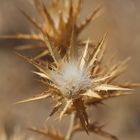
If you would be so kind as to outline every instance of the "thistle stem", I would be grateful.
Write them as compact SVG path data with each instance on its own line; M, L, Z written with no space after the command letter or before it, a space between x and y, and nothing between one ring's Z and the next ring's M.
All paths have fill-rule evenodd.
M75 113L74 113L72 114L71 115L70 122L68 130L65 138L66 140L70 140L72 135L74 123L75 121Z

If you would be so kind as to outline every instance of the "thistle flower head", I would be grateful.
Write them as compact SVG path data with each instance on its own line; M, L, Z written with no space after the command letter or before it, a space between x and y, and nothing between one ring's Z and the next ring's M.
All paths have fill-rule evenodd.
M82 55L77 52L79 52L79 48L75 46L72 35L71 44L63 57L60 54L56 47L51 44L48 38L45 38L46 44L50 53L50 54L53 59L53 63L48 63L47 66L41 66L33 60L27 60L31 63L40 71L34 72L42 78L43 78L44 82L48 87L48 91L36 97L21 101L19 102L26 102L40 99L50 97L57 99L57 103L50 115L51 116L60 109L61 109L59 118L61 119L65 115L71 114L75 111L84 129L88 132L89 123L88 116L85 108L89 105L99 103L104 99L113 96L119 96L118 93L120 91L127 91L131 89L120 86L112 85L111 81L116 78L121 71L121 65L123 64L117 66L115 70L114 68L109 72L103 73L102 76L98 77L97 76L102 71L100 63L103 57L105 45L106 34L95 47L90 48L88 40L82 52Z
M55 84L55 86L56 84L59 90L60 88L60 90L64 95L65 96L69 97L70 98L71 98L82 92L87 90L91 85L92 83L92 79L91 81L90 77L86 71L82 70L79 69L81 68L79 68L77 63L75 62L65 62L65 64L64 64L59 72L57 71L53 71L51 72L51 76Z

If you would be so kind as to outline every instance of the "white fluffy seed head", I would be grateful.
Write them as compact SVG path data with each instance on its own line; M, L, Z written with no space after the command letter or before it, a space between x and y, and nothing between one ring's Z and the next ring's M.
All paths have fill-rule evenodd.
M53 81L61 91L64 95L69 97L71 96L75 96L80 93L80 91L86 90L87 88L91 86L91 80L88 75L84 70L85 69L81 70L80 69L76 63L69 62L70 63L66 62L68 63L65 63L59 72L56 71L52 71L51 74Z

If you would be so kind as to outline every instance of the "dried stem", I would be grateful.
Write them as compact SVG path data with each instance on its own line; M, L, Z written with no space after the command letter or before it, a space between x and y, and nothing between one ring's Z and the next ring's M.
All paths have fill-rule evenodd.
M65 138L66 140L70 140L72 135L74 125L75 119L75 113L74 113L72 114L71 115L70 122L68 130Z

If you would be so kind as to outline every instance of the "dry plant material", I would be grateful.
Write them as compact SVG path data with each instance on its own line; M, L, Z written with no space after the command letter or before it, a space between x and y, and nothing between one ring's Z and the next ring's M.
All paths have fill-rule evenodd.
M36 45L24 45L16 48L19 50L25 50L41 48L43 49L43 52L42 52L35 57L33 58L35 59L39 59L49 55L49 51L46 47L46 40L45 42L44 39L47 35L47 37L50 41L57 49L62 57L66 55L65 54L70 45L70 44L71 35L74 28L74 39L77 46L82 46L86 43L85 42L78 39L78 38L80 34L87 26L91 21L95 20L97 16L101 13L101 8L97 7L86 20L79 24L77 24L77 20L80 14L80 12L82 0L78 0L78 2L73 3L73 1L71 0L65 1L67 0L61 1L63 0L53 0L51 4L50 3L49 8L47 8L44 1L42 0L29 0L29 1L36 10L39 16L42 20L42 22L36 20L31 16L24 10L22 8L18 8L21 13L27 18L34 27L37 30L33 31L36 33L28 34L20 34L13 36L3 36L0 38L7 39L12 39L29 40L36 41L40 42L40 45L34 46Z
M14 36L6 36L2 38L10 38L40 41L41 45L34 46L32 45L28 45L17 48L21 50L28 49L34 49L41 48L44 50L33 58L28 58L24 57L26 60L37 68L37 71L33 72L41 78L41 82L46 85L48 90L41 94L18 102L19 103L29 102L46 98L50 98L50 97L56 101L56 104L50 114L49 118L57 112L59 112L59 119L61 120L65 116L71 116L70 126L68 132L66 136L60 135L62 134L56 132L52 132L48 129L38 130L40 129L32 128L30 130L37 132L46 136L53 140L70 140L75 132L81 131L85 131L88 133L92 132L111 139L117 140L117 138L111 134L102 130L102 126L99 126L95 123L91 123L88 115L87 110L89 106L94 106L98 104L101 104L104 100L125 95L127 95L135 85L129 84L123 84L117 85L113 84L115 79L119 77L121 73L125 70L126 60L115 65L110 65L105 68L103 63L103 59L104 53L106 49L106 44L107 33L102 38L97 44L93 44L92 41L86 40L80 40L79 35L89 23L97 17L101 11L101 8L96 8L93 12L85 21L80 24L77 24L77 18L79 17L81 4L81 0L80 0L75 3L71 0L63 2L59 0L53 0L48 9L43 0L32 0L31 3L35 8L43 20L44 21L40 23L26 13L23 9L19 8L19 9L27 18L34 26L39 32L32 34L21 34ZM45 57L45 60L41 59Z

